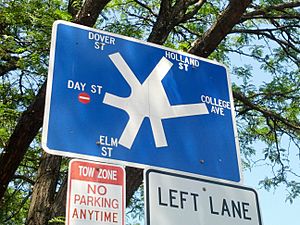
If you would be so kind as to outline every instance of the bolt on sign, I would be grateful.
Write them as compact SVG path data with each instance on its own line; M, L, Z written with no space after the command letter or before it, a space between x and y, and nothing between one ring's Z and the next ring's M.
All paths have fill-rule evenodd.
M80 160L71 160L69 167L68 188L67 197L66 225L70 225L125 225L125 171L123 167L119 166Z

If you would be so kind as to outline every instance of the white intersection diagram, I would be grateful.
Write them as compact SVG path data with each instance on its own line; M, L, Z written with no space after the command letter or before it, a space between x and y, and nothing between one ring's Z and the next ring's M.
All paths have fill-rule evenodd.
M144 169L154 168L164 171L177 171L229 181L242 183L241 163L231 83L228 70L223 64L169 48L129 37L100 30L64 21L57 21L53 24L44 117L43 122L42 147L47 153L74 158L79 158ZM163 198L161 202L170 204L170 200ZM166 190L166 198L170 197Z
M172 118L192 116L209 114L208 110L205 103L189 104L175 105L171 105L161 82L174 64L167 59L168 58L162 57L145 81L141 84L133 72L123 58L119 52L112 54L109 57L131 88L131 93L129 97L121 97L108 93L105 94L103 103L124 110L129 116L129 120L119 140L119 144L129 149L130 149L133 143L145 117L148 117L150 121L156 147L163 147L168 146L162 122L162 119L168 119Z

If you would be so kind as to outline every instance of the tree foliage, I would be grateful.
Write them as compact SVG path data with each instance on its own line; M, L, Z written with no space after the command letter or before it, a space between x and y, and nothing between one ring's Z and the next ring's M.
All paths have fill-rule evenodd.
M66 187L66 158L61 163L45 164L42 159L46 157L51 162L56 159L43 155L40 147L40 130L42 126L46 79L48 64L51 29L53 22L58 19L67 20L81 24L163 45L222 62L228 66L234 79L233 92L241 148L245 169L260 164L267 164L270 169L267 176L259 183L268 190L281 185L285 186L288 194L287 199L291 201L300 195L299 167L300 139L300 75L299 70L300 36L299 32L300 2L296 0L152 0L68 0L19 0L9 1L1 0L0 5L0 178L0 224L23 224L27 218L29 209L35 210L31 199L39 199L33 188L42 180L38 174L43 174L47 169L55 173L60 170L61 176L50 176L51 181L47 186L52 190L48 197L52 207L47 206L48 213L45 218L46 223L52 219L52 224L61 220L52 218L63 215L63 205ZM127 167L127 202L130 206L130 198L142 182L142 170ZM136 198L132 198L131 202L134 206Z

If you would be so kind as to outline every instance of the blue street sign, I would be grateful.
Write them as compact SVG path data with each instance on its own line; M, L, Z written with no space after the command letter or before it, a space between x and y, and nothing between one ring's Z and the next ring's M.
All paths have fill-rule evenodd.
M101 31L67 22L57 21L53 27L53 32L51 49L42 145L45 150L50 153L66 156L120 163L125 165L141 167L156 167L198 174L237 182L241 181L239 152L235 122L232 96L226 68L217 63L175 50L123 36Z

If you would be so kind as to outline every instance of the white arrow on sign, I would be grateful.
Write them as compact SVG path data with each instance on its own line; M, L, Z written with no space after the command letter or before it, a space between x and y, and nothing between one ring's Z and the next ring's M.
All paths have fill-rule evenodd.
M119 144L120 144L129 149L130 149L145 117L149 118L151 125L156 147L163 147L167 146L167 142L161 119L165 119L190 116L201 115L209 113L205 103L178 105L171 105L161 82L173 65L169 60L163 57L161 59L144 82L141 84L138 80L135 75L120 54L119 52L109 55L110 58L131 88L131 93L129 97L124 98L108 93L105 94L103 102L104 103L123 110L127 112L129 116L129 120L119 140Z

